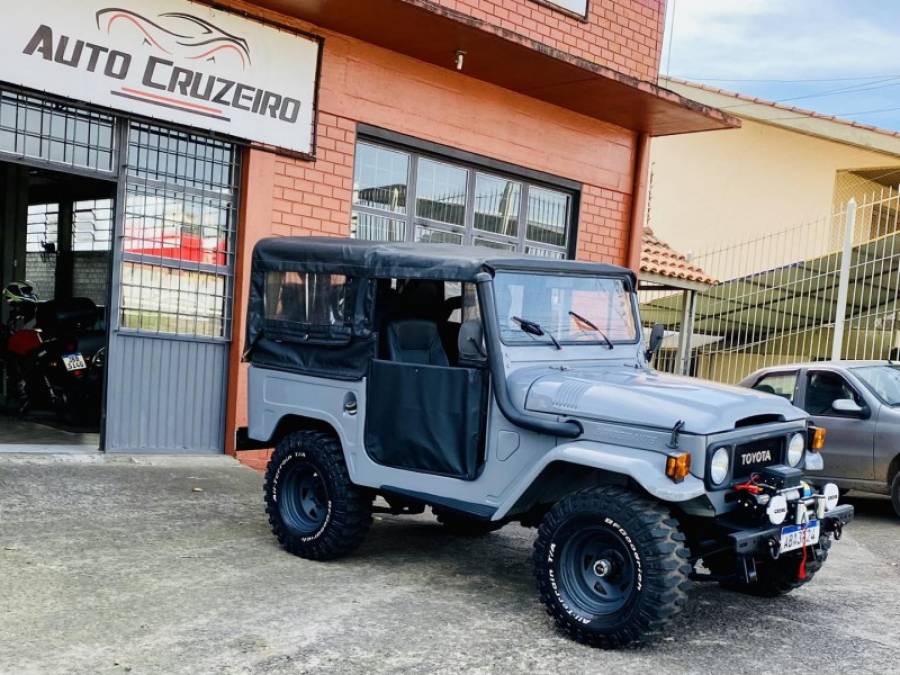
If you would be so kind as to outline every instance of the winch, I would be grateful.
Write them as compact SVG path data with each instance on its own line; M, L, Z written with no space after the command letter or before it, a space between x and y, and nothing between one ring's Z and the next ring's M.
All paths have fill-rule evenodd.
M831 483L826 484L819 493L804 479L801 469L780 465L763 468L758 472L752 474L747 481L733 486L734 494L739 506L738 511L746 521L757 524L767 521L773 526L783 526L775 533L766 536L764 544L771 559L776 560L786 551L801 550L796 578L806 580L807 570L808 546L819 541L821 528L826 521L826 514L837 507L839 492L837 486ZM837 519L829 529L836 539L840 538L842 523Z
M748 481L733 486L741 512L747 518L755 522L767 520L774 525L779 525L787 521L799 525L810 521L824 518L825 514L837 505L839 494L838 487L830 483L825 485L819 494L811 485L802 479L803 473L800 469L781 465L764 468L750 476Z

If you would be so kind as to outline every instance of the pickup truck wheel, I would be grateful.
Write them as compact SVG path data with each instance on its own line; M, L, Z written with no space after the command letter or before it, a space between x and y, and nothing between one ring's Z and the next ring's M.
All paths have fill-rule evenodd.
M562 500L548 512L538 530L533 559L539 595L548 613L563 632L576 641L596 647L613 648L636 642L662 628L683 609L686 603L691 569L685 535L680 531L678 521L661 505L620 487L605 486L581 491Z
M894 477L891 486L891 499L894 510L897 515L900 516L900 470Z
M432 508L433 513L438 521L448 533L459 536L472 537L478 537L487 535L503 527L504 523L480 519L438 508Z
M822 534L819 543L809 550L806 565L806 576L801 581L799 574L802 555L799 551L784 555L775 560L768 559L756 562L757 581L749 584L735 581L723 581L719 583L725 589L752 596L771 598L786 595L810 582L827 559L832 542L830 534ZM732 556L703 563L715 574L732 574L736 568L736 562Z
M306 431L292 433L279 442L268 464L264 486L266 510L273 533L286 550L300 557L317 560L333 559L349 554L361 544L371 524L372 497L353 485L350 481L340 444L333 435L321 432Z

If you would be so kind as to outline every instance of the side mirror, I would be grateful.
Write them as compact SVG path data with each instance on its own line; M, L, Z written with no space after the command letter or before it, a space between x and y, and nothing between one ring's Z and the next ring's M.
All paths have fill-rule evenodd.
M857 404L853 399L837 399L832 402L831 408L836 412L861 417L866 417L866 409Z
M652 327L648 343L648 348L645 353L646 359L649 363L660 349L665 333L665 329L662 324L656 323Z

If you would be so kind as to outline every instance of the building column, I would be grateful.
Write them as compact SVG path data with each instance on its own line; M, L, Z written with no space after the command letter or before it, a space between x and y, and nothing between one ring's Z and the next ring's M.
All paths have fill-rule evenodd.
M626 265L633 270L635 274L639 274L646 205L650 155L650 138L649 134L641 133L636 139L631 198L631 211L629 241L629 246Z
M74 280L74 264L72 248L74 212L74 204L70 196L59 201L58 224L56 255L55 284L54 295L56 299L67 299L72 297Z
M260 150L250 149L245 151L240 195L241 203L238 226L235 237L235 270L233 294L233 307L232 338L228 361L228 386L227 391L225 453L234 456L237 428L247 425L247 366L241 362L244 346L245 316L249 291L250 273L252 254L255 243L270 234L273 209L273 187L275 183L275 154Z
M690 371L692 347L692 339L696 298L696 291L692 289L683 291L683 309L680 327L677 353L676 358L676 373L685 375L689 375Z

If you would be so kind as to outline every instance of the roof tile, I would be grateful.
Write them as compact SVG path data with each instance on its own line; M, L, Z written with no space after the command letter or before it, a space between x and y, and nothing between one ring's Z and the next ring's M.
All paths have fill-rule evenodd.
M650 228L645 227L643 231L640 272L660 275L669 278L697 282L710 285L718 284L718 280L706 273L703 269L689 261L686 256L674 250L666 243L658 239Z

